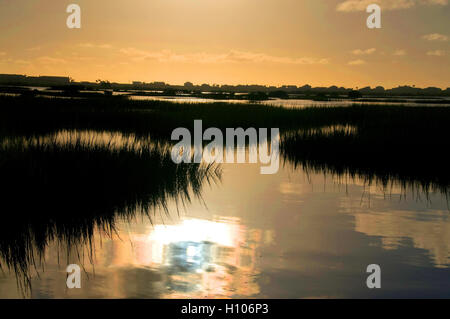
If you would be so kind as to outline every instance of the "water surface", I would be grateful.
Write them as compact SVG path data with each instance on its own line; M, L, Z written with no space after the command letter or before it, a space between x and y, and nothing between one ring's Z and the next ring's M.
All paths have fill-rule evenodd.
M327 101L318 101L310 99L275 99L275 98L263 101L251 101L239 99L228 99L226 100L203 98L176 96L146 96L130 95L128 98L132 100L145 100L168 101L176 103L218 103L216 102L241 104L256 103L267 105L280 106L288 108L302 108L318 106L335 107L358 105L381 105L379 106L396 104L406 106L426 106L431 107L446 106L450 105L448 103L448 98L444 97L440 98L439 99L447 102L443 103L438 103L429 98L429 103L425 102L417 103L415 100L422 98L401 98L402 102L394 102L381 98L374 98L369 101L359 100L331 99Z
M103 227L93 227L92 237L69 246L66 238L58 234L47 240L42 255L29 265L29 287L17 287L18 272L3 265L0 275L0 298L28 297L37 298L284 298L450 297L450 226L448 198L437 191L425 192L417 188L406 188L398 181L392 181L387 188L361 177L335 176L290 165L287 161L276 175L260 175L259 164L222 164L221 178L210 183L203 183L200 197L192 196L191 201L180 202L169 198L164 207L152 209L150 214L142 214L142 206L134 205L131 214L115 214L113 232ZM64 131L58 134L47 136L42 140L52 140L62 145L90 143L112 146L106 141L115 140L112 150L130 144L134 137L105 133ZM82 289L67 289L65 268L72 263L83 265ZM366 287L366 267L370 264L380 264L382 271L382 289L371 290ZM68 207L60 206L60 214L75 213ZM63 236L80 236L72 231Z

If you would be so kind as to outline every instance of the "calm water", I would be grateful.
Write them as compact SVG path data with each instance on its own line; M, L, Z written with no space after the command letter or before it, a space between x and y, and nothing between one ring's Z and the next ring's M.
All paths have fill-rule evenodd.
M358 105L390 105L395 104L407 106L426 106L430 107L437 106L449 106L449 104L441 103L443 104L435 103L418 103L414 102L414 99L408 99L401 98L406 102L396 103L383 101L383 99L375 99L371 102L344 100L318 101L303 99L271 99L266 101L252 102L253 103L257 103L265 105L269 105L280 106L288 108L302 108L314 106L325 106L330 107ZM210 99L191 97L181 97L159 96L130 96L129 99L134 100L149 100L168 101L176 103L213 103L220 102L240 104L248 104L249 100L224 100ZM442 97L441 100L449 100L445 97Z
M381 99L374 99L370 102L361 101L343 100L317 101L305 99L272 99L264 101L250 102L248 100L232 99L225 100L178 96L138 96L132 95L128 92L113 92L114 97L120 95L127 96L129 94L128 99L133 100L166 101L176 103L224 103L243 104L256 103L264 105L282 106L288 108L302 108L318 106L324 107L330 107L358 105L401 105L405 106L448 107L450 104L446 103L416 103L414 98L401 98L402 102L396 102L396 103L384 101ZM37 94L36 97L71 99L84 99L81 97L73 97L61 96L43 95ZM16 93L0 93L0 96L19 96L22 94ZM99 91L79 91L82 93L99 93ZM448 101L450 98L446 97L439 97L440 100ZM62 93L62 91L54 90L50 91L46 90L55 93ZM43 91L42 87L39 91Z
M405 190L395 184L386 189L378 185L369 185L361 179L341 178L310 172L285 164L276 175L259 175L259 164L222 164L222 180L204 186L201 199L195 199L183 206L172 201L168 203L168 211L156 210L150 218L137 214L133 217L119 218L113 235L96 229L91 246L85 245L68 255L63 242L57 239L49 240L42 262L31 268L31 290L24 293L29 298L91 298L95 297L118 298L252 298L407 297L450 297L450 215L447 198L439 193L424 194L410 189ZM17 288L16 272L3 268L0 277L0 298L22 297L23 290ZM66 289L66 266L72 263L83 264L82 289ZM370 264L380 264L382 272L382 288L374 291L366 287L366 267ZM67 143L76 138L101 143L110 137L100 134L93 137L91 132L78 134L67 132L55 136L58 143ZM116 135L115 140L119 146L126 138Z

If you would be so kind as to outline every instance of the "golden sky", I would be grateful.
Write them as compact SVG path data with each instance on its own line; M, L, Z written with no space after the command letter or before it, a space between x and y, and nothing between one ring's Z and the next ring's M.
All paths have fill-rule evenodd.
M337 86L356 87L383 85L387 88L402 85L450 87L450 0L128 0L69 0L65 1L43 0L0 0L0 72L33 75L67 75L78 81L99 79L120 82L143 81L147 82L160 81L179 84L189 81L199 84L241 84ZM382 9L382 29L368 29L366 25L367 14L364 9L371 3L378 3ZM73 2L81 7L81 29L68 29L66 8Z

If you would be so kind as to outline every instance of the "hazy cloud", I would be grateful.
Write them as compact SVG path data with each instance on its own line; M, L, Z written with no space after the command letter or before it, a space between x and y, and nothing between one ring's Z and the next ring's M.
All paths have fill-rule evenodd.
M366 64L366 61L361 59L357 59L359 60L354 60L347 63L350 65L362 65Z
M273 56L261 53L246 52L240 51L232 51L223 58L224 62L267 62L287 64L328 64L330 60L323 58L320 59L308 57L293 58L289 57L283 57Z
M80 43L79 45L80 47L89 48L94 48L107 49L111 49L113 46L109 44L102 44L84 43Z
M347 0L342 2L337 5L337 11L346 12L365 11L367 7L371 4L376 3L384 10L391 10L406 9L414 7L418 5L440 5L444 6L448 4L448 0L376 0L378 1L370 0Z
M357 55L368 55L373 54L376 50L376 48L372 48L364 50L358 49L351 51L352 54Z
M95 59L94 57L84 56L72 56L74 57L70 57L70 59L75 61L78 62L86 62L90 61L89 62L94 60Z
M6 58L8 59L4 59L0 60L0 63L14 64L23 65L30 65L31 63L31 62L27 60L18 59Z
M422 38L429 41L440 41L445 42L443 41L448 41L449 37L445 35L437 33L432 33L434 34L428 34L423 36Z
M39 63L44 64L65 64L68 62L65 60L60 58L56 58L48 56L41 56L43 57L39 57L35 60Z
M32 47L27 49L27 51L33 52L40 51L41 49L41 47L39 46L35 47Z
M19 59L15 59L17 60L14 60L11 62L22 65L27 65L31 64L31 62L27 60Z
M406 55L406 51L401 49L397 49L399 50L395 50L393 54L395 56L404 56Z
M329 64L329 59L323 58L302 57L297 58L273 56L262 53L257 53L233 50L227 53L221 54L198 53L188 54L178 54L169 50L155 51L145 51L134 48L125 48L120 50L121 53L128 56L136 61L142 60L153 59L162 62L173 62L208 63L237 63L241 62L260 63L300 64Z
M441 50L435 50L433 51L428 51L426 54L429 56L438 56L440 57L445 55L445 51Z

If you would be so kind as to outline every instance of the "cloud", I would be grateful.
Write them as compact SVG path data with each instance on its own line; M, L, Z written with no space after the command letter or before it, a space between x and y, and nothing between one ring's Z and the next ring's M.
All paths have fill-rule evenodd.
M406 9L414 7L418 5L439 5L444 6L448 4L448 0L380 0L376 1L372 0L345 0L337 5L336 11L345 12L365 11L367 7L371 4L376 3L384 10L393 10Z
M430 41L440 41L445 42L443 41L448 41L449 37L445 35L437 33L432 33L434 34L428 34L421 37L424 39Z
M94 48L107 49L111 49L113 46L109 44L101 44L85 43L81 43L77 46L87 48Z
M361 59L357 59L359 60L355 60L348 62L348 65L362 65L366 64L366 61Z
M438 56L440 57L445 55L445 51L441 50L435 50L433 51L428 51L426 54L429 56Z
M31 62L27 60L17 59L7 58L9 59L4 59L0 60L0 63L16 64L23 65L30 65L31 63Z
M292 64L328 64L330 60L323 58L320 59L308 57L293 58L289 57L281 57L273 56L261 53L257 53L238 51L232 51L223 58L224 62L254 62L258 63L267 62L271 63Z
M56 58L47 56L41 56L43 57L39 57L35 60L39 63L44 64L65 64L68 62L65 60L60 58Z
M71 59L71 60L79 62L86 62L91 61L95 59L94 57L84 56L74 56L69 58Z
M155 51L145 51L134 48L125 48L120 50L121 53L129 57L135 61L146 60L156 60L160 62L177 62L200 63L267 63L290 64L306 65L317 64L329 64L329 59L325 58L299 57L299 58L273 56L262 53L258 53L233 50L227 53L221 54L198 53L184 54L178 54L169 50Z
M41 49L41 47L39 46L35 47L29 48L26 50L32 52L40 51Z
M376 50L376 48L372 48L364 50L358 49L351 51L352 54L357 55L369 55L373 54Z
M395 50L393 54L395 56L404 56L406 55L406 51L401 49L397 49L399 50Z
M17 59L12 61L14 62L13 63L24 65L28 65L32 63L31 62L27 60Z

